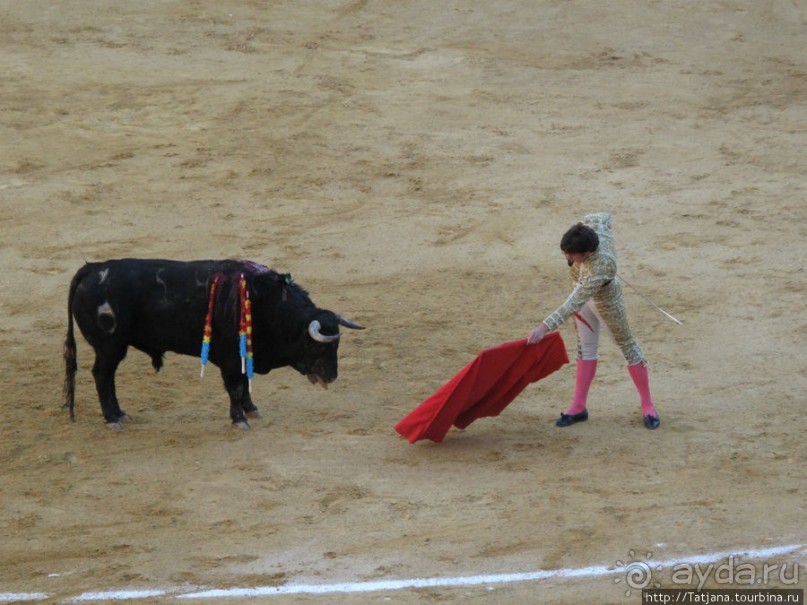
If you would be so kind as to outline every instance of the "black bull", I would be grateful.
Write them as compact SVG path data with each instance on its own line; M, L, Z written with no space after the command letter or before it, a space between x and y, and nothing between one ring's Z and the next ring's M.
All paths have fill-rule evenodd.
M111 427L118 428L127 415L119 406L115 386L115 372L131 346L149 355L156 371L162 367L164 354L168 351L199 357L209 308L211 333L208 359L219 368L230 399L230 416L235 425L248 429L247 417L261 416L250 398L248 378L244 373L239 333L241 326L241 281L243 276L251 305L254 373L265 374L276 368L291 366L314 382L326 385L337 378L337 355L340 325L355 329L364 328L331 311L318 308L310 299L307 292L289 277L251 262L216 260L184 262L167 260L122 259L85 264L71 280L68 302L68 327L64 350L65 368L65 404L74 420L75 378L77 367L73 317L84 337L95 350L95 360L92 370L104 418ZM217 284L214 298L209 295L214 280Z

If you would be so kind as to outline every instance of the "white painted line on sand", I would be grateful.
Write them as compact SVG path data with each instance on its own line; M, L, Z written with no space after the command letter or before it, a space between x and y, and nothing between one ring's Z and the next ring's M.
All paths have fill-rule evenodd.
M89 593L85 593L76 597L69 599L70 602L97 601L132 600L136 599L151 598L166 596L169 592L165 590L130 590L126 591L108 591Z
M122 601L149 598L201 599L232 598L249 598L285 595L386 592L420 588L440 588L489 586L557 579L601 577L626 572L620 567L599 565L589 567L531 571L533 572L491 574L468 576L349 582L325 584L288 584L277 586L195 590L187 593L189 587L164 589L85 592L80 595L66 599L66 602ZM798 544L770 548L728 551L683 557L673 560L653 560L653 566L663 568L684 564L695 565L707 564L731 557L742 557L746 559L762 559L784 555L800 551L799 555L807 555L807 545ZM46 593L0 593L0 602L18 602L43 600L52 597Z
M560 569L556 570L542 570L531 572L495 574L459 577L431 578L327 584L321 585L290 584L279 586L209 590L176 595L177 599L234 598L266 597L275 595L353 593L394 591L415 588L438 588L488 586L554 579L563 579L585 577L596 577L624 573L624 569L607 566L592 566L594 567ZM804 545L790 545L756 550L719 552L705 555L696 555L679 560L654 561L653 565L660 567L671 567L685 562L693 565L713 562L733 556L741 555L753 559L767 558L790 553L804 548Z

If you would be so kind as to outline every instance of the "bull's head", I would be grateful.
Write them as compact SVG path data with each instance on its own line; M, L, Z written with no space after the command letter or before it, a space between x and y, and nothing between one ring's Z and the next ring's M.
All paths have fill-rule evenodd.
M289 366L308 377L311 382L325 386L337 379L337 351L341 334L340 326L361 331L363 327L331 311L319 308L312 302L304 289L292 281L289 275L282 275L269 270L256 274L253 280L253 314L255 329L255 370L262 374L274 368Z
M301 358L294 366L298 371L305 374L312 384L319 384L326 388L328 384L336 380L338 374L337 365L337 351L341 334L339 330L339 325L352 329L362 330L364 327L342 316L330 311L320 311L317 318L311 320L307 328L308 341L303 345L304 353Z

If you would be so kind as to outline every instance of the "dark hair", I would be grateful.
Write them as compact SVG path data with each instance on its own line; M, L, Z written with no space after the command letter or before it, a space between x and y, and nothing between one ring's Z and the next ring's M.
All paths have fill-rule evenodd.
M563 236L560 243L560 247L562 252L570 254L592 252L596 251L599 245L599 238L596 232L590 227L581 223L577 223L568 230Z

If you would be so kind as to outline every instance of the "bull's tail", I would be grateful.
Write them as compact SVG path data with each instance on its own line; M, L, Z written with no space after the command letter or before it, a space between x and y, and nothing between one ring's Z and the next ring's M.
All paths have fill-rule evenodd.
M75 376L78 368L77 363L76 343L74 335L73 307L73 303L76 290L79 284L89 271L89 265L86 265L76 273L71 282L68 298L67 312L68 310L68 326L64 346L65 377L63 389L64 397L64 407L68 408L71 420L75 421L74 407L75 405Z

